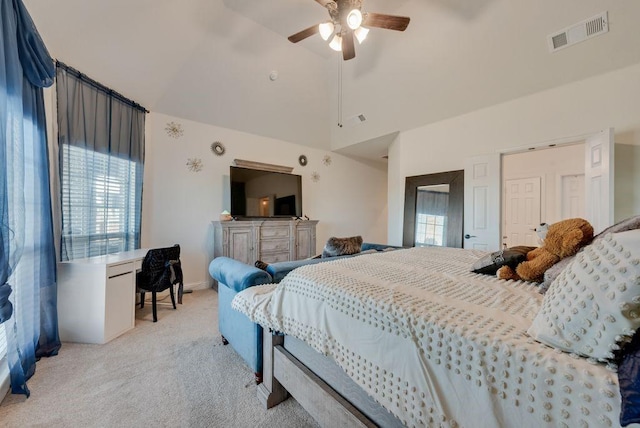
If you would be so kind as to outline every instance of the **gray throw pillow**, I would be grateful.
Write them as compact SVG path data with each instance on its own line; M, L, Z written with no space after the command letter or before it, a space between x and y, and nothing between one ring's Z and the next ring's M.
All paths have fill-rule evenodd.
M544 273L544 279L539 288L538 293L545 294L551 284L565 268L567 266L572 262L576 255L567 257L561 260L555 264Z
M528 252L536 248L537 247L523 246L516 246L488 254L477 260L470 270L475 273L491 275L495 275L499 268L505 265L514 268L521 262L526 260L526 256Z
M361 251L363 240L361 236L353 236L344 238L330 237L324 247L322 254L322 258L332 257L344 255L348 255L360 253Z
M622 220L615 224L607 228L594 237L594 242L598 240L603 238L607 233L615 233L630 230L640 229L640 215L636 215L638 216L633 216L626 219Z

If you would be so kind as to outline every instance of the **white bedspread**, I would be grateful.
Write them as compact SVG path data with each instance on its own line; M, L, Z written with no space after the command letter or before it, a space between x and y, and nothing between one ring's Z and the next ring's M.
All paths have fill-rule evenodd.
M543 300L535 286L524 282L502 281L486 275L473 274L468 270L482 252L445 248L414 248L350 258L301 267L290 273L280 284L252 287L238 294L232 305L259 324L301 339L323 354L330 356L367 392L408 426L521 427L584 427L619 426L620 399L617 376L613 368L555 350L532 340L526 333Z

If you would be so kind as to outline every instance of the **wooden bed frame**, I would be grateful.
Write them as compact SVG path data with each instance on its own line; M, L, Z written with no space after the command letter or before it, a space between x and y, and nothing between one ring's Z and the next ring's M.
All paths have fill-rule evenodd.
M284 336L271 334L266 327L263 331L263 382L257 387L257 396L264 406L268 409L280 403L288 398L289 394L323 427L377 427L378 425L369 419L284 348Z

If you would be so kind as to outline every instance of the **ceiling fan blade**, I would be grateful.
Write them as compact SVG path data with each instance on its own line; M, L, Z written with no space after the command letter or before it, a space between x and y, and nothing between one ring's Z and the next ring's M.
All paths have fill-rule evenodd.
M328 3L332 3L334 1L332 0L314 0L321 5L326 8Z
M349 60L355 57L355 50L353 32L354 31L350 30L345 32L342 38L342 44L343 60Z
M288 37L288 40L293 43L296 43L309 37L319 32L319 28L317 23L316 25L310 27L299 32Z
M407 27L410 21L409 17L396 16L383 14L373 13L370 12L366 14L362 25L368 27L374 27L387 29L399 31L404 31Z

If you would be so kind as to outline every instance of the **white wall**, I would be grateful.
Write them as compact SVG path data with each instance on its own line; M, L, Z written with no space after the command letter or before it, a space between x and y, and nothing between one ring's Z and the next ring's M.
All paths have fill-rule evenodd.
M408 176L463 169L465 157L499 152L503 150L584 135L609 127L615 127L616 150L621 145L640 146L640 64L549 90L401 133L392 144L389 153L389 242L396 245L402 242L404 188L404 178ZM616 193L615 216L617 220L640 212L640 186L629 185L640 182L640 164L634 161L640 160L636 150L624 147L620 149L633 155L633 159L616 154ZM619 198L626 198L625 203L619 202ZM624 188L628 193L621 193Z
M319 221L317 229L317 253L330 236L362 235L365 241L387 243L387 176L386 171L369 166L338 154L228 129L185 120L152 112L147 117L147 131L143 196L142 247L153 247L180 244L186 286L192 288L210 284L208 266L213 257L213 229L210 221L218 219L221 212L229 207L229 168L235 158L294 167L293 173L302 175L303 201L303 214ZM171 138L164 129L170 121L181 124L185 134L179 138ZM203 167L200 172L191 172L185 164L190 157L202 159ZM215 141L223 142L227 152L222 156L215 156L209 146ZM298 158L302 153L308 157L308 164L304 167L299 165ZM327 166L322 161L326 154L332 158ZM320 176L318 182L311 180L314 171Z

